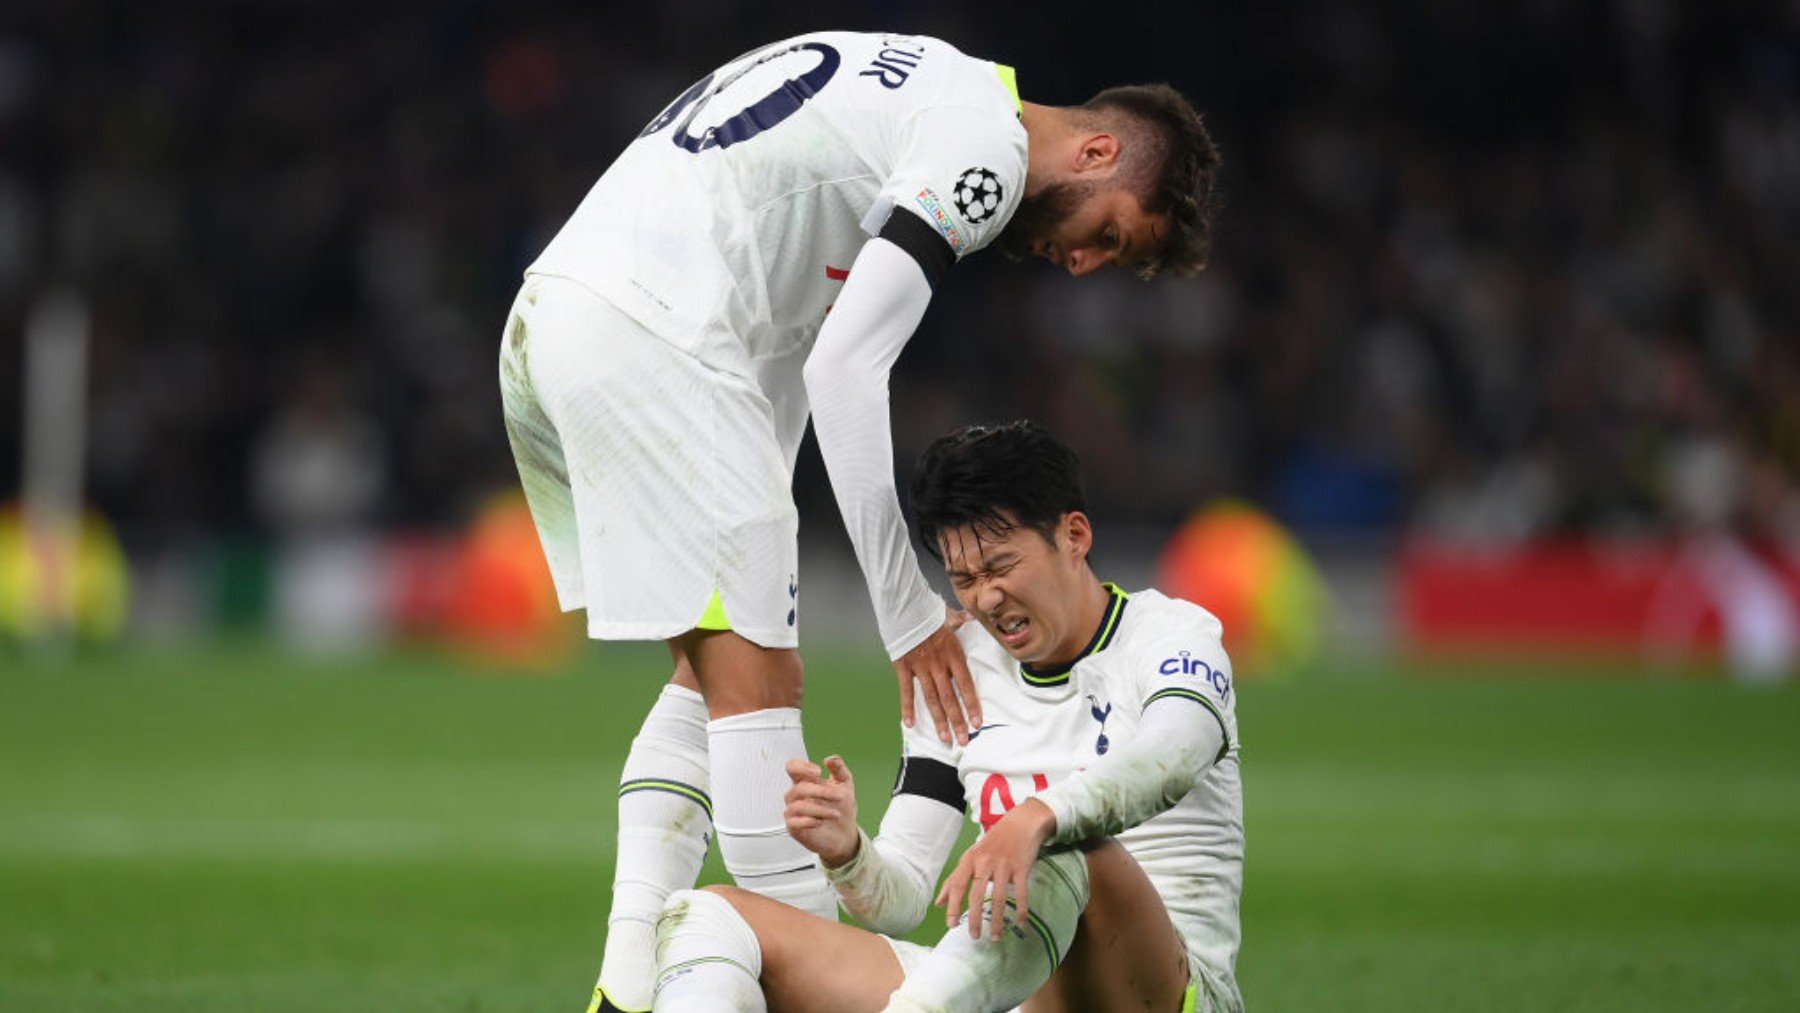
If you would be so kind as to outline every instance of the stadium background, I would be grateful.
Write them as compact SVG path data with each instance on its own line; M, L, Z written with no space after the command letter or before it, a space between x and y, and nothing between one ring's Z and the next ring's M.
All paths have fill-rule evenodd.
M573 1008L596 959L610 865L609 785L664 666L656 651L553 644L494 498L511 487L492 360L517 276L618 148L687 83L746 47L817 26L929 32L1016 67L1027 99L1070 104L1113 82L1170 80L1202 106L1227 158L1215 266L1192 284L1068 278L992 255L960 265L902 360L893 388L899 460L954 423L1035 416L1084 453L1108 576L1141 585L1190 512L1223 496L1250 502L1294 532L1329 591L1316 648L1247 680L1241 699L1251 844L1242 981L1261 1010L1793 1008L1800 999L1800 756L1793 675L1800 496L1800 8L1776 3L1266 4L1108 10L1077 4L651 5L25 3L0 10L0 405L0 502L22 493L28 391L22 338L53 292L76 293L89 318L84 486L130 560L129 617L112 643L59 647L13 629L0 669L0 1010ZM893 692L822 473L809 447L800 474L811 743L849 755L874 818L891 763ZM20 585L17 540L7 535L6 591Z

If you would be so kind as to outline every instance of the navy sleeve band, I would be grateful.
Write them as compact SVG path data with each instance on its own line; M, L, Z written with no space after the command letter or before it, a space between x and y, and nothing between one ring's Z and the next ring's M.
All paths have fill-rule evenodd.
M909 757L903 759L897 778L894 795L911 794L941 802L961 813L966 811L966 802L960 780L954 767L944 762L927 758Z
M918 263L934 292L938 281L955 261L955 253L946 240L930 225L917 215L895 207L877 236L896 245Z

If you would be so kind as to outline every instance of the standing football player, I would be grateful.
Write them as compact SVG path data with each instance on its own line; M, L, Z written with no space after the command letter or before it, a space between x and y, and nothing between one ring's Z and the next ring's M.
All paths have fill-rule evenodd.
M1115 87L1072 109L1022 103L1010 68L970 57L935 39L831 32L800 36L747 53L703 77L654 118L602 177L526 275L501 341L500 368L507 431L563 609L586 608L593 638L666 641L675 672L633 742L620 784L618 857L607 943L593 1009L643 1010L650 1003L654 923L669 892L692 885L714 829L728 870L743 887L829 918L834 891L781 822L786 760L802 757L797 551L791 471L809 413L899 681L904 721L922 700L943 743L964 742L983 717L955 632L959 619L929 588L911 551L895 488L887 406L887 374L952 264L993 242L1016 255L1039 255L1079 276L1113 263L1150 275L1199 271L1208 252L1216 151L1192 106L1167 86Z
M903 732L904 757L893 799L873 840L858 828L853 781L841 758L827 758L830 776L806 761L793 761L785 820L794 837L818 856L848 910L875 934L738 890L681 891L672 896L659 929L657 1010L709 1013L717 1011L980 1013L1023 1006L1029 1012L1098 1010L1239 1011L1243 1006L1235 981L1244 841L1235 696L1218 620L1197 606L1150 590L1127 593L1098 579L1088 563L1093 537L1074 453L1038 425L966 428L936 441L921 459L911 490L922 539L942 559L962 605L980 621L959 630L987 721L966 744L947 746L916 728ZM932 950L893 939L919 925L966 812L984 831L936 895L952 928Z

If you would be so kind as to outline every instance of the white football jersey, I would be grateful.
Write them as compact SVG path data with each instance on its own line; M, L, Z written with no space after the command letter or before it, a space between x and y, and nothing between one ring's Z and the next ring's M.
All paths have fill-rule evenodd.
M1028 147L1011 68L967 56L940 40L915 36L822 32L778 42L743 55L705 76L654 118L605 173L529 271L577 280L673 344L719 369L754 378L760 362L806 353L858 252L895 209L916 215L937 231L957 258L988 245L1011 218L1023 193Z
M1113 598L1103 623L1077 661L1067 668L1037 672L1019 664L976 622L959 630L982 706L984 724L964 747L940 744L927 716L906 732L900 791L912 780L927 783L932 779L908 777L919 759L954 766L969 817L986 831L1015 805L1072 775L1132 736L1149 701L1175 696L1211 711L1223 731L1224 748L1174 807L1115 836L1149 876L1194 957L1226 982L1232 982L1240 938L1239 901L1242 885L1244 838L1234 687L1218 619L1197 605L1150 590L1127 594L1108 583Z

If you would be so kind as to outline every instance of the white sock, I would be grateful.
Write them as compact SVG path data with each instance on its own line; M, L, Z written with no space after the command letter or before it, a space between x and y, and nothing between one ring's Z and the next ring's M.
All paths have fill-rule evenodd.
M760 946L751 927L725 898L704 891L684 890L671 896L656 930L657 974L653 1010L683 1013L764 1013L768 1009L759 981L762 964Z
M833 921L837 920L837 898L811 854L788 834L783 817L784 797L792 783L784 770L787 760L806 756L798 708L775 708L713 720L707 726L719 846L725 865L739 886Z
M950 929L926 958L913 968L888 1002L887 1013L949 1013L962 1010L1009 1010L1024 1002L1047 981L1067 952L1088 897L1086 858L1078 851L1062 851L1042 857L1034 866L1030 881L1028 926L1014 927L1010 910L1000 941L988 940L984 921L982 939L972 939L967 930L968 913L959 925Z
M670 894L693 886L706 856L712 823L707 752L707 709L699 693L671 684L665 687L632 743L622 773L618 807L619 822L612 904L602 966L597 984L618 1007L628 1010L649 1010L655 971L654 943L656 923Z

